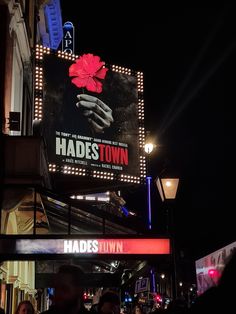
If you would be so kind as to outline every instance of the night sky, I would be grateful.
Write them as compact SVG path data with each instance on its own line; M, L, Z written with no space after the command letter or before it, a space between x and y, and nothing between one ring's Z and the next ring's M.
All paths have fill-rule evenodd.
M233 174L235 160L234 145L235 141L233 129L235 117L233 113L236 102L235 88L236 58L236 21L232 7L221 4L210 7L188 7L174 6L167 2L165 6L158 9L147 6L136 8L131 12L120 2L105 10L100 3L93 7L83 4L79 10L69 6L68 1L61 1L63 22L69 20L74 23L76 34L76 54L90 52L98 55L106 62L144 71L146 122L146 129L152 131L158 146L151 158L151 174L155 178L164 168L180 177L180 184L176 202L171 205L174 212L176 234L180 249L189 257L194 259L235 240L234 202L235 188ZM146 210L143 187L139 190L126 192L129 208L141 213ZM153 185L153 206L155 213L155 227L158 232L164 232L164 214L165 210Z

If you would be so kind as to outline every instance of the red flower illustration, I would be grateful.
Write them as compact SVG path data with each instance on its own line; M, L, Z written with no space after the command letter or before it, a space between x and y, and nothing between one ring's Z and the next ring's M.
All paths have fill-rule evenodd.
M81 88L85 88L89 91L99 93L103 92L102 91L102 84L101 79L102 81L105 77L108 70L108 69L103 67L105 63L100 61L100 57L96 56L92 54L85 54L75 60L75 63L70 66L69 71L69 76L74 78L72 79L72 83L76 85L77 87Z

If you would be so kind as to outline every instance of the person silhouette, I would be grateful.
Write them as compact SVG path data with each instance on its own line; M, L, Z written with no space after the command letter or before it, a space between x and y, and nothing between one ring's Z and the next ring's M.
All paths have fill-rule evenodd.
M58 313L65 314L63 313L72 314L79 314L86 313L85 309L82 302L83 290L81 283L82 279L83 281L84 274L80 268L76 266L72 265L64 265L59 268L58 274L57 272L55 279L55 290L54 305L47 311L43 314L54 314Z

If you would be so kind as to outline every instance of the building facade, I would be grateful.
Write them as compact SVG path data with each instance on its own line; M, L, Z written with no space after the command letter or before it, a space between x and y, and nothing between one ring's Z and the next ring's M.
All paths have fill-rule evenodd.
M25 200L30 196L22 190L22 186L29 183L41 185L43 177L47 176L46 163L42 146L42 141L33 137L34 61L35 43L44 43L47 38L47 46L60 45L60 31L62 27L60 7L60 1L38 0L0 0L0 106L1 110L0 157L2 164L0 178L1 192L0 196L1 212L1 234L30 234L33 229L33 214L25 208L21 211L19 203L27 206ZM5 261L0 263L0 306L8 313L14 313L19 302L23 300L29 300L35 305L35 261ZM24 170L20 165L25 160ZM55 23L58 31L53 30ZM12 200L14 204L13 207L9 204ZM36 168L42 168L39 172ZM34 179L35 173L38 178ZM35 160L40 159L39 163Z
M9 261L4 260L3 242L9 237L13 243L21 238L29 240L42 238L50 240L54 235L61 236L61 240L92 236L105 237L104 242L113 242L113 237L134 238L135 242L139 235L145 234L145 222L126 209L125 201L119 193L116 185L111 186L110 181L100 180L107 177L102 173L87 179L87 188L82 178L70 176L67 170L60 174L55 172L56 168L51 164L51 175L49 177L47 155L44 140L40 135L33 120L35 115L34 108L37 98L33 87L40 84L42 69L37 70L35 60L37 46L39 60L44 50L51 49L55 55L63 35L60 0L0 0L0 103L1 109L0 160L2 166L0 170L0 183L3 187L0 191L0 260L0 293L0 306L5 309L7 314L13 314L19 302L26 299L32 301L39 311L45 310L48 303L49 274L55 273L59 262L42 263L25 260L28 256L24 255L23 261L15 260L12 256ZM87 262L82 262L67 254L65 262L71 262L80 264L86 274L88 288L94 289L94 285L100 286L115 287L120 283L125 291L132 285L130 293L134 294L134 287L138 276L154 276L155 268L153 264L128 261L122 257L118 260L111 260L110 255L106 259L93 257ZM144 126L137 128L137 146L142 147L145 135ZM143 99L138 100L137 120L144 121ZM130 70L121 67L111 66L116 76L129 74ZM141 72L137 72L137 83L140 96L143 92L142 77ZM146 291L151 291L146 301L152 301L153 295L159 285L153 281L153 288ZM140 162L143 178L145 173L145 157L140 155ZM132 184L134 177L122 176L122 183ZM96 178L100 194L90 190ZM72 194L63 193L69 187ZM54 180L54 189L52 189L51 182L52 176ZM161 264L166 265L166 255ZM67 59L72 57L65 55ZM82 174L87 171L83 169ZM137 244L136 249L140 251Z

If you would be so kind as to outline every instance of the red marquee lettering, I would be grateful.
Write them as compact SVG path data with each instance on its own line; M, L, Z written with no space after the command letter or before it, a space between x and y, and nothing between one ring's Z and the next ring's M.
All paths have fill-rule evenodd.
M117 253L123 253L123 242L117 242Z
M109 245L110 253L115 253L116 251L116 243L112 241L113 242L109 242Z
M112 158L112 162L116 164L119 164L120 160L120 148L112 146L111 149Z
M121 164L129 165L128 164L128 149L121 149Z
M105 145L103 144L98 144L100 151L100 155L99 153L100 157L100 161L102 161L103 163L104 159L104 149Z
M108 144L105 148L105 158L106 162L110 163L111 161L111 148Z
M128 165L128 149L126 148L117 147L103 144L98 144L99 148L100 161L103 162L111 163L116 164Z

